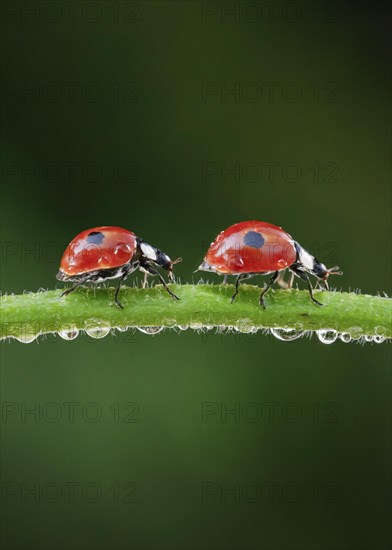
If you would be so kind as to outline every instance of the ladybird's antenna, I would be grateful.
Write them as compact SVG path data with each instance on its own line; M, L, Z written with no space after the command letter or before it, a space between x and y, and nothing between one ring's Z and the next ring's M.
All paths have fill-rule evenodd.
M175 260L171 261L171 264L174 265L179 263L183 261L182 257L179 257Z
M331 268L330 268L327 270L329 275L343 275L343 273L340 269L339 266L335 266Z

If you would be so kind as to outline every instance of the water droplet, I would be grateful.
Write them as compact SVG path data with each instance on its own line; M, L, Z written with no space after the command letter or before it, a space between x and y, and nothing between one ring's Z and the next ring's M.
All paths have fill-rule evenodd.
M37 334L22 334L14 337L20 342L26 344L31 343L38 337L39 333Z
M303 336L304 332L289 328L270 328L271 332L277 339L285 341L292 341L297 339Z
M381 335L377 335L373 337L373 341L378 344L380 344L384 342L386 338L383 336Z
M163 327L168 328L174 327L176 324L176 320L168 318L164 318L162 321Z
M178 329L181 331L185 331L189 329L189 325L178 325Z
M138 330L143 333L151 335L157 334L164 330L165 327L163 326L144 326L142 327L137 327Z
M321 342L325 344L330 344L334 343L337 339L338 337L338 333L336 330L332 329L321 329L317 331L316 332L318 337L320 341Z
M340 336L340 340L345 343L350 343L352 339L349 333L342 333Z
M365 335L364 338L366 342L372 342L373 340L373 336L367 335Z
M91 319L85 322L85 332L91 337L97 339L103 338L109 334L111 328L109 323L101 320Z
M191 329L196 330L202 330L203 328L203 324L199 322L191 322L189 326L190 326Z
M62 339L70 341L76 339L79 334L79 330L75 327L70 327L66 329L58 332L59 335Z
M257 332L257 328L255 327L250 319L244 318L245 319L241 319L237 320L235 328L236 331L242 333L248 334L252 333Z
M357 340L363 336L363 332L362 328L358 326L353 326L355 327L350 327L348 332L353 340Z
M376 334L380 336L384 336L386 332L386 328L383 326L376 326L375 329Z

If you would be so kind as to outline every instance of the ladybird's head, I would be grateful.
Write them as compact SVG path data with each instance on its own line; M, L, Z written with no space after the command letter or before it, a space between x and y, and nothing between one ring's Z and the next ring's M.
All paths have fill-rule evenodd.
M328 285L327 280L330 275L341 275L343 274L340 270L338 266L335 266L331 268L326 268L326 266L315 258L314 259L314 263L312 271L313 274L323 281L327 289Z
M313 273L319 278L325 280L327 279L329 275L341 275L343 274L340 270L339 266L335 266L330 268L326 268L326 266L315 258L313 269Z
M157 257L155 263L167 271L168 271L168 275L170 280L174 282L173 267L173 266L182 261L182 258L180 257L175 260L171 260L169 256L161 251L156 251L158 252Z
M194 272L195 273L198 271L214 271L214 268L209 263L204 260L203 261L200 265Z
M297 260L302 267L302 269L314 275L319 279L323 281L326 288L328 288L327 278L331 275L343 275L338 266L335 266L331 268L327 268L324 264L308 252L297 243L295 243L296 248L297 252Z
M176 260L172 261L168 255L160 250L140 240L139 244L142 256L147 260L151 261L162 268L168 271L169 277L174 282L173 271L173 265L174 265L182 261L182 258L177 258Z

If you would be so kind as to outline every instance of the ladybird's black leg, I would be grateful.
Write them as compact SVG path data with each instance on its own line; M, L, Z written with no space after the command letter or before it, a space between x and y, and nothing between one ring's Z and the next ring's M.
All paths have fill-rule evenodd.
M88 282L89 278L85 279L84 280L77 283L72 287L65 290L64 290L60 296L60 297L64 297L68 295L78 288L80 286L86 282Z
M239 274L241 275L237 276L235 283L235 292L231 299L231 303L233 303L235 300L239 292L239 284L241 281L253 276L253 274Z
M121 285L129 275L135 271L135 269L139 266L139 262L138 261L133 263L128 264L128 265L123 273L119 279L116 289L114 297L116 305L122 309L124 309L124 308L118 298L119 293L121 288Z
M235 282L235 292L231 298L231 302L232 304L235 300L238 294L239 290L239 283L243 277L243 275L238 275Z
M263 290L260 295L259 300L259 304L264 308L262 309L266 309L265 303L264 300L264 296L272 286L273 286L277 279L279 275L279 271L276 271L271 278L267 284L267 285Z
M318 301L314 298L313 292L313 288L310 281L309 277L305 272L304 276L305 275L308 285L309 292L311 299L316 305L323 306L323 304Z
M159 272L153 267L147 263L145 262L139 264L142 268L152 275L154 275L158 277L161 283L164 287L164 288L173 299L180 300L180 298L173 293L168 287L166 282Z
M238 294L239 290L239 283L244 280L256 276L254 275L258 275L254 273L251 273L247 274L242 274L238 276L235 282L235 292L231 299L231 303L233 303L235 300Z
M122 278L121 278L118 283L115 293L114 298L116 305L122 309L124 308L118 299L118 295L121 287Z
M126 272L120 277L115 293L114 298L116 305L122 309L124 309L123 305L121 303L118 298L118 297L121 287L122 282L126 279L129 274L130 273Z
M293 269L294 273L300 278L304 281L307 282L310 296L311 300L317 305L321 306L325 305L315 299L313 293L313 288L310 281L309 277L307 273L303 271L295 269Z

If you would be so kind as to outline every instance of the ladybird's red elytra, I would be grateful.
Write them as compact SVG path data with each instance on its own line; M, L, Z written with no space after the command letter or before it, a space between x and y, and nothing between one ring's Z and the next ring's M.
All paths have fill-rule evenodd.
M84 283L100 283L110 279L120 279L115 294L115 302L121 309L122 306L118 299L121 283L133 272L138 269L146 274L158 276L166 291L175 299L179 299L168 287L165 281L154 266L159 266L168 271L170 280L174 282L173 271L173 265L182 260L179 258L173 261L162 251L146 243L129 230L114 226L101 226L86 230L80 233L70 242L65 251L61 261L57 279L61 281L74 283L74 286L64 291L61 296L66 296Z
M64 275L68 277L82 276L93 271L118 268L129 262L135 254L137 247L137 236L132 232L118 227L110 226L104 226L86 230L77 235L69 244L64 253L60 265L60 272Z
M277 280L281 271L288 269L296 276L307 282L311 299L316 305L323 305L314 298L309 274L313 275L323 282L325 289L329 289L327 281L329 275L334 274L338 275L342 274L337 267L328 269L320 262L302 247L282 228L266 222L254 220L236 223L220 233L210 247L203 261L197 270L213 272L221 275L236 275L235 292L231 299L232 303L236 299L240 281L255 275L272 275L267 285L260 294L259 303L265 309L264 296Z

